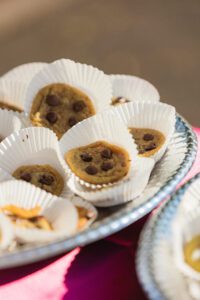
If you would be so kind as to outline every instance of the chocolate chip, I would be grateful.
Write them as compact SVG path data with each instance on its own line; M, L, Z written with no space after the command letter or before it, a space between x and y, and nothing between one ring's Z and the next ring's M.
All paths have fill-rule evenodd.
M71 117L68 119L68 123L70 127L73 127L77 122L76 118L75 117Z
M145 135L144 133L143 140L146 141L150 141L154 139L154 135L147 133Z
M156 144L155 143L151 143L151 144L146 146L145 149L146 151L150 151L156 149Z
M73 104L73 109L75 112L79 112L83 110L86 106L86 104L81 100L76 102Z
M104 162L103 164L102 162L101 168L103 171L107 171L113 168L113 166L114 166L112 162Z
M42 174L39 180L38 179L39 183L47 185L51 185L54 181L54 177L52 175L48 175L44 174L43 176Z
M30 173L24 173L20 176L20 180L21 179L27 182L30 182L32 178Z
M52 94L48 95L47 95L46 99L46 103L50 106L54 106L52 107L60 105L60 99L55 95L50 95Z
M87 162L91 162L93 158L92 157L90 154L86 153L82 153L80 156L83 161Z
M58 118L56 113L54 112L48 112L46 116L46 120L47 119L49 123L53 124L56 123L56 122Z
M97 174L98 170L95 166L91 165L87 166L85 169L86 173L90 174L88 175L93 175Z
M112 151L109 149L104 149L101 153L101 157L104 158L108 159L112 158Z

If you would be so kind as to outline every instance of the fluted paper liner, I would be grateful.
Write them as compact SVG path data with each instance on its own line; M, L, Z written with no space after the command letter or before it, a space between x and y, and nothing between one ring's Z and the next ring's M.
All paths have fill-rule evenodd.
M107 187L105 187L100 190L89 190L84 188L72 175L68 183L69 186L72 191L84 199L90 202L94 205L98 207L107 207L125 203L134 199L140 195L144 190L149 180L150 175L152 170L154 166L154 160L147 158L140 158L135 161L135 168L131 170L131 172L126 180L122 181L115 185Z
M26 96L25 111L28 115L30 113L33 101L38 92L44 87L50 84L57 83L62 83L67 84L80 90L86 94L91 100L97 113L109 107L110 102L112 97L112 90L110 81L107 75L106 75L101 71L91 66L85 64L75 63L74 61L67 59L60 59L48 65L41 70L33 79L30 84Z
M64 157L67 152L72 149L90 144L99 141L105 141L123 148L129 153L131 163L130 168L130 174L131 169L135 169L135 162L138 158L137 154L137 150L132 138L130 134L124 125L119 118L115 116L112 112L108 110L104 113L98 114L83 121L73 127L65 133L59 142L62 158L61 158L64 162ZM91 184L77 177L71 170L65 161L66 172L75 176L76 180L80 182L81 184L94 189L103 187L108 185L99 185Z
M126 103L113 108L113 112L118 116L127 127L127 128L131 127L140 128L148 128L157 130L161 132L165 137L165 141L161 148L155 153L151 157L157 162L162 157L166 150L170 140L174 132L175 128L175 123L176 119L175 112L175 108L167 104L161 103L151 103L143 102L135 101L137 102Z
M67 199L61 198L53 195L32 185L29 183L22 181L11 180L6 182L1 183L0 188L0 208L7 205L14 205L26 209L31 209L37 206L41 206L41 212L38 214L45 217L49 222L52 226L53 230L49 231L38 229L30 229L14 226L15 235L18 241L23 243L27 243L48 242L60 238L67 237L76 233L78 221L78 214L76 209L73 203Z
M0 251L5 250L7 250L12 243L14 239L14 228L12 224L8 218L2 213L0 213Z
M21 121L19 116L17 116L14 112L2 109L0 109L0 140L2 140L4 139L14 132L16 132L21 129L23 125Z
M0 167L6 172L12 175L15 170L19 167L26 165L30 165L39 164L43 165L48 164L57 170L63 178L64 182L64 188L60 196L65 198L71 194L66 184L67 178L64 168L58 159L59 153L58 141L56 135L50 130L46 128L38 127L33 127L29 128L26 128L19 131L6 138L0 145Z
M112 84L113 93L113 97L123 97L131 101L144 101L157 102L160 100L160 96L158 90L149 82L141 78L135 76L125 75L121 75L115 74L117 75L111 75L109 76Z

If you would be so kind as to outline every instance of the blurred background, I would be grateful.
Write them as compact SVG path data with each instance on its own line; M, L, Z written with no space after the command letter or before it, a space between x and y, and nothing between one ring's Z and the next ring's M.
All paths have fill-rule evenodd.
M194 0L91 0L0 0L0 75L19 64L34 61L45 61L49 62L63 57L94 65L108 73L118 73L133 74L145 78L151 82L158 88L162 100L175 106L179 112L192 124L200 126L200 115L199 111L200 97L200 0Z

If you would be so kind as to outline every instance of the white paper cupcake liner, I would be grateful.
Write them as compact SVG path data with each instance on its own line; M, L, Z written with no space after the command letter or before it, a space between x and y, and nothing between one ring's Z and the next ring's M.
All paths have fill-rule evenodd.
M57 170L63 178L64 182L64 188L60 196L66 199L71 193L67 186L67 178L66 174L64 170L65 162L63 167L58 158L59 154L59 150L58 141L56 135L50 130L46 128L38 127L32 127L30 128L26 128L19 131L6 138L0 145L0 167L6 172L11 175L19 167L26 165L30 165L39 164L43 165L48 164Z
M8 81L17 80L22 81L26 83L29 83L32 78L43 68L47 65L47 63L39 62L30 62L32 63L23 64L13 68L13 69L10 70L1 77L3 79L10 80Z
M117 107L113 108L114 113L118 116L127 127L144 128L148 128L157 130L163 133L165 137L165 141L163 145L156 153L151 156L156 162L162 157L166 150L170 140L174 132L175 128L175 123L176 119L175 112L175 107L162 103L153 103L141 102L135 101L137 102L126 103Z
M182 273L191 280L197 281L200 286L200 272L198 272L191 267L185 262L183 248L185 244L186 243L190 241L196 236L200 235L200 207L197 207L197 208L187 214L179 215L175 220L173 226L173 246L174 258L177 266Z
M39 229L30 229L14 226L15 235L18 241L24 243L29 243L48 242L57 239L70 236L76 233L78 221L78 214L76 209L73 203L67 199L61 198L54 196L47 192L35 187L29 183L21 181L11 180L0 184L0 208L9 205L14 205L26 209L31 209L37 206L41 206L41 211L40 215L44 216L50 223L54 229L52 231L48 231Z
M79 197L74 195L70 200L75 206L76 207L81 207L86 209L87 211L87 215L88 219L86 225L81 229L84 230L90 226L97 218L98 214L97 209L90 203L84 200Z
M107 207L125 203L132 200L141 195L143 191L148 183L151 172L154 166L154 161L149 158L140 158L136 160L134 170L132 169L131 173L127 179L115 185L108 187L106 187L100 190L93 191L89 191L77 182L74 177L70 177L68 184L70 188L73 192L94 205L98 207Z
M113 92L113 96L116 97L123 97L131 101L144 101L157 102L160 100L160 96L158 90L149 82L141 78L135 76L125 75L109 75L112 84Z
M24 110L25 95L26 95L27 88L27 84L17 79L8 80L8 79L1 78L0 81L0 102L14 106L19 109Z
M114 115L109 109L105 113L98 114L83 121L76 125L66 132L60 140L59 143L62 157L60 159L64 161L64 157L67 152L72 149L90 144L99 141L105 141L123 148L129 153L130 161L131 159L130 173L132 168L133 170L136 162L138 153L136 146L133 141L132 137L124 125L119 118ZM81 184L93 189L101 188L107 185L99 185L91 184L79 178L73 173L69 167L66 162L63 162L67 173L72 175Z
M88 95L92 102L97 113L109 107L109 105L112 95L112 90L110 81L107 75L106 75L101 71L91 66L74 62L74 61L67 59L60 59L48 65L41 70L33 79L30 84L26 96L25 111L28 115L30 113L33 101L39 90L46 86L50 84L57 83L64 83L76 88Z
M0 140L2 140L14 132L18 131L19 130L23 127L22 123L20 119L14 112L2 109L0 109Z
M0 237L1 235L0 242L0 253L3 250L7 250L12 243L14 239L14 228L12 224L8 218L2 213L0 213Z

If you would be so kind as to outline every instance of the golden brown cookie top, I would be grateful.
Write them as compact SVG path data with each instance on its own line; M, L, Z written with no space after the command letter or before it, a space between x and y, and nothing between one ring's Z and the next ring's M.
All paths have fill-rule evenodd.
M198 272L200 272L200 236L195 236L192 240L186 243L184 247L184 252L185 262L191 267Z
M16 178L16 179L20 179L30 183L53 194L58 196L61 194L64 187L64 180L60 174L54 168L49 165L25 165L27 166L22 166L18 168L13 172L12 176Z
M130 102L131 101L126 98L121 96L119 97L113 97L112 101L112 105L115 106L126 103Z
M51 129L56 133L59 138L69 129L79 122L95 114L95 110L91 100L88 96L81 91L76 88L70 86L66 84L57 83L46 86L39 91L33 101L30 114L30 118L33 125L38 126L42 126L47 127Z
M129 170L130 166L130 160L128 152L122 148L104 141L99 141L94 143L81 147L76 148L69 151L65 154L65 159L70 168L75 175L81 179L89 183L94 184L106 184L113 183L121 179L126 176Z
M165 141L165 139L164 134L159 131L154 129L144 128L129 128L129 130L133 137L137 145L139 155L146 157L151 156L155 153L161 148Z
M2 109L6 109L11 110L17 112L22 112L23 110L16 106L12 105L8 103L2 102L0 100L0 108Z

